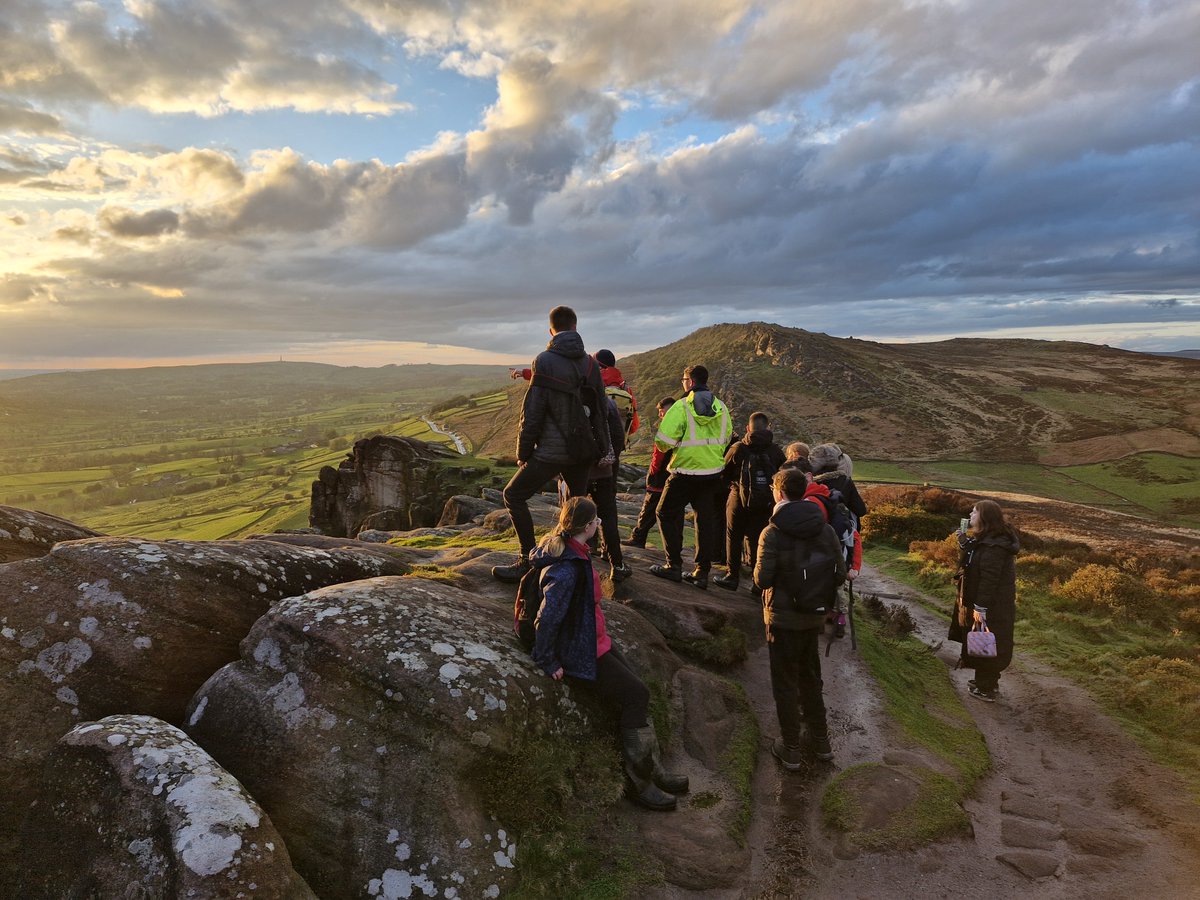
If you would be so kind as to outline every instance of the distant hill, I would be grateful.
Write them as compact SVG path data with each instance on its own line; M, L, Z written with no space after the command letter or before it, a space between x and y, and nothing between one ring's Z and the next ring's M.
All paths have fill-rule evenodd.
M1150 355L1195 359L1200 359L1200 349L1192 350L1164 351L1151 352Z
M694 362L708 366L711 386L732 407L740 430L753 410L767 410L780 434L790 440L837 440L850 454L872 459L946 459L1037 462L1053 465L1098 462L1150 450L1200 458L1200 360L1154 356L1084 343L1002 339L959 339L930 343L888 344L842 338L764 323L711 325L661 348L623 358L618 363L651 420L656 399L679 395L681 369ZM514 387L508 415L498 416L478 445L488 452L512 453L521 386ZM638 434L637 446L648 448L653 428Z

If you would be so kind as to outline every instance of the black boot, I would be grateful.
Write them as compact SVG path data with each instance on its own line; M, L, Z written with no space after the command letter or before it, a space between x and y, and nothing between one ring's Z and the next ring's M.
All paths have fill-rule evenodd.
M513 565L493 567L491 571L492 576L503 583L516 584L520 582L522 578L532 567L528 557L521 555Z
M697 568L690 573L682 574L682 581L693 585L698 588L706 590L708 585L708 578L709 570Z
M660 749L653 726L647 726L642 729L638 729L639 739L650 743L653 766L652 779L656 786L667 793L675 795L686 794L689 790L689 776L665 772L660 757Z
M676 808L677 802L674 796L661 790L655 783L654 774L655 765L654 754L658 744L651 726L638 729L623 729L621 733L627 796L636 803L649 809L659 811L670 811Z
M731 573L724 575L719 575L713 578L713 583L718 586L733 591L737 591L739 584L739 577Z

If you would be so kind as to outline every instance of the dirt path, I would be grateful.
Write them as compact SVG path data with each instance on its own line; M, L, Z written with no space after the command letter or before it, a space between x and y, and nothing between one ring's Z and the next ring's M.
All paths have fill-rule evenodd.
M836 763L793 774L784 772L769 753L770 740L778 733L768 676L765 646L759 645L745 666L743 680L764 731L755 789L756 813L748 838L754 856L742 889L685 896L754 898L797 897L837 898L950 897L974 890L993 898L1200 898L1200 810L1187 800L1174 775L1152 762L1082 690L1021 655L1002 679L1001 700L985 704L966 695L967 669L951 674L986 741L994 766L965 805L974 830L973 837L951 839L912 853L872 854L844 860L818 821L822 787L843 767L870 760L902 763L907 751L883 709L881 694L847 639L836 643L829 657L822 658ZM861 592L872 592L908 606L918 624L918 637L935 647L944 638L945 623L912 600L914 592L868 568L859 583ZM945 644L937 655L950 666L957 657L958 644Z

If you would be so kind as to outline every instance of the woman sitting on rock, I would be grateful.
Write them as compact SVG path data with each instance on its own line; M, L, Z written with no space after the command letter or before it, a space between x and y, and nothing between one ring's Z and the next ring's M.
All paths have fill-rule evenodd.
M963 643L961 666L975 669L975 678L968 682L970 696L992 703L997 699L1000 674L1010 663L1013 655L1016 588L1015 560L1020 544L1014 529L1006 523L1000 506L992 500L980 500L972 510L966 531L959 531L960 561L955 577L958 582L958 596L948 638ZM997 651L996 658L967 656L967 634L977 624L988 628L995 635Z
M688 792L688 777L668 774L662 768L655 731L648 721L649 691L618 650L608 634L601 605L600 581L591 564L587 543L600 525L594 502L584 497L572 497L562 507L557 529L545 537L529 558L539 577L540 602L535 623L536 636L532 652L533 659L546 674L558 681L565 676L588 683L603 699L619 706L621 737L628 796L640 805L657 810L674 810L677 795Z

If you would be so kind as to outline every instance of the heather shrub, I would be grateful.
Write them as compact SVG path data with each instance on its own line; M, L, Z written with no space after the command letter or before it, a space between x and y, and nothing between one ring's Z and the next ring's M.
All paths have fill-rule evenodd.
M1200 606L1194 606L1181 611L1178 618L1182 629L1200 637Z
M1021 553L1016 560L1018 578L1028 581L1049 585L1056 580L1061 581L1068 579L1075 573L1079 566L1077 562L1067 558L1039 553Z
M864 541L877 541L907 548L914 541L939 541L958 524L952 516L934 514L920 508L899 506L891 504L882 504L873 508L863 520L861 529Z
M1176 730L1179 734L1196 733L1200 720L1200 666L1189 660L1148 656L1126 662L1124 666L1129 679L1124 688L1123 702L1134 709L1150 715L1162 726Z
M1080 568L1068 579L1056 588L1055 593L1082 610L1106 613L1122 618L1159 617L1162 612L1162 600L1144 581L1113 566L1086 564Z
M953 533L940 540L928 541L912 541L909 546L909 552L916 555L927 563L927 567L933 566L952 571L957 568L960 550L956 533Z
M930 513L948 515L960 518L969 515L974 505L974 500L959 493L938 488L929 488L921 491L916 499L919 506Z

